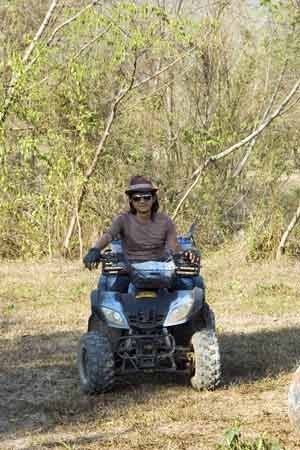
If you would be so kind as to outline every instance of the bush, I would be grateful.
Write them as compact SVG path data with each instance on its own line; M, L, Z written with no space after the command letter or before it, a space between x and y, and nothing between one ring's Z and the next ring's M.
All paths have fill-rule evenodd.
M288 450L288 449L281 447L277 444L270 442L267 438L260 436L252 440L245 440L242 436L240 431L238 427L233 427L235 428L230 429L225 433L224 442L223 444L217 446L217 450Z

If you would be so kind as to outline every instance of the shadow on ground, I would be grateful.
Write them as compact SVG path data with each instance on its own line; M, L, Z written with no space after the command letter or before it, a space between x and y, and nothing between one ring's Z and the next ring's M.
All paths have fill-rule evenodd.
M112 410L121 414L131 408L144 403L163 392L167 395L176 385L189 387L187 379L181 376L138 376L119 381L113 393L97 396L85 396L80 392L76 365L76 351L79 338L79 332L57 333L46 335L24 336L14 341L0 339L1 362L0 387L0 432L6 439L25 432L37 430L45 432L50 431L58 424L69 424L84 421L94 420L96 413L98 421L110 415ZM246 334L223 334L219 338L222 357L223 375L222 388L232 384L240 384L278 375L293 370L300 357L300 328L287 328L274 331L262 331Z
M219 341L221 352L223 376L223 385L236 384L255 381L269 377L273 378L281 374L292 371L300 360L300 328L293 327L274 330L262 330L257 332L232 334L224 334L219 337Z

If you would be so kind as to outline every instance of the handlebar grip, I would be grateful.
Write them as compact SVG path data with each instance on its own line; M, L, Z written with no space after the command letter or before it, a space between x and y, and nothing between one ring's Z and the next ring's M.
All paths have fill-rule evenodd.
M183 250L182 252L177 252L172 254L173 259L175 260L182 259L184 255L184 254Z

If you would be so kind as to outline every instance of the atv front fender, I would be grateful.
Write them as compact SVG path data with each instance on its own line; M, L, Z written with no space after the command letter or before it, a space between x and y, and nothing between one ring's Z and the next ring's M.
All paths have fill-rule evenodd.
M191 315L195 314L196 312L201 310L203 306L204 300L204 289L201 288L196 286L193 290L194 302L193 308L191 312Z
M101 291L100 289L96 289L91 292L91 308L92 314L94 314L98 317L105 321L109 327L120 328L120 326L118 326L113 323L107 321L103 313L102 308L106 308L115 312L119 314L123 318L124 322L124 326L121 326L121 328L129 329L128 323L122 305L120 301L120 294L116 292L108 291Z

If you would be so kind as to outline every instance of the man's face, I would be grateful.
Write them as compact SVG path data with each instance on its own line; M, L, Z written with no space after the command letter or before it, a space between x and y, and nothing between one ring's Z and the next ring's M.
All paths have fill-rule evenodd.
M132 193L131 199L134 207L138 213L143 214L148 214L151 210L154 200L153 194L150 192L137 192L133 194Z

